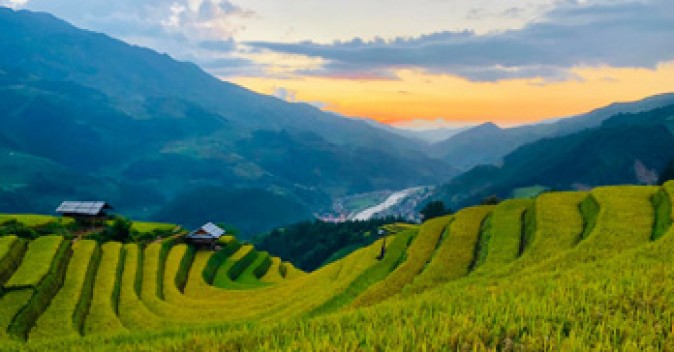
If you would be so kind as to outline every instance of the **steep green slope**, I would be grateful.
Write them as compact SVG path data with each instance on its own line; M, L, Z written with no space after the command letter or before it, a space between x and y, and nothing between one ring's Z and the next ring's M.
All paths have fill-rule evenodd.
M454 219L448 227L445 237L425 270L415 278L414 282L405 288L406 293L420 292L454 279L467 275L475 260L475 251L481 226L487 215L494 210L492 206L484 206L464 209L455 214Z
M513 261L521 254L523 247L523 242L526 229L524 224L525 214L534 202L530 200L507 200L496 206L490 216L488 228L483 228L479 240L480 246L476 253L476 261L473 266L473 269L483 272L489 272L497 269Z
M314 310L310 314L314 316L334 311L351 303L357 297L374 284L386 278L404 260L404 256L409 245L418 231L417 229L408 229L399 233L392 238L387 238L389 244L385 248L385 255L379 262L366 270L355 280L351 284L345 291L337 295Z
M115 334L127 331L117 315L118 311L121 270L123 267L122 244L114 242L110 242L101 246L101 258L96 275L93 289L93 293L88 314L85 320L84 335L106 334Z
M24 254L26 243L15 236L7 236L0 238L0 287L9 279L19 265ZM0 288L0 294L2 292Z
M87 314L89 308L94 275L98 265L100 250L94 241L78 241L72 245L73 252L65 276L63 286L53 298L47 309L39 318L30 332L29 339L49 339L55 336L66 337L79 337L82 332L84 319Z
M368 289L354 300L353 305L355 307L369 306L384 300L398 293L420 273L431 259L443 232L453 217L448 216L430 220L422 225L417 236L410 246L404 262L385 279Z
M281 225L310 218L311 210L329 205L331 197L385 189L400 189L420 184L435 184L457 174L450 165L423 155L418 143L355 119L347 119L305 104L289 103L271 96L261 95L208 74L194 64L176 61L168 56L96 33L79 29L48 14L0 8L0 111L0 167L14 172L0 174L0 211L51 211L63 198L105 199L129 216L159 219L184 213L192 216L172 220L188 226L196 226L211 220L233 221L229 218L208 220L208 214L189 213L190 207L174 201L177 196L194 197L209 189L230 197L211 204L222 217L237 210L237 200L249 195L250 212L261 211L254 221L236 216L232 220L249 236ZM256 193L276 202L254 201ZM61 183L59 179L72 179L76 187ZM266 220L276 212L285 215Z

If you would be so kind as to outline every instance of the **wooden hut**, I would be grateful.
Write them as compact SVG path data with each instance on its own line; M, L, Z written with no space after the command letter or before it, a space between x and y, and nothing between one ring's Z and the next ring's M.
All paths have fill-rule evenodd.
M215 245L218 239L225 234L225 230L222 229L213 223L209 222L198 229L191 232L186 236L186 240L191 243L202 246L207 246L210 248L215 248Z
M90 225L103 224L108 218L107 210L114 209L111 205L103 201L64 201L55 211L61 215L74 218L76 221Z

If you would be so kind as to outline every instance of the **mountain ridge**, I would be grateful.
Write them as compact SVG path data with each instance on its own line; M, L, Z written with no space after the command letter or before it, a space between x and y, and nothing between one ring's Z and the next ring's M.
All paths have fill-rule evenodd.
M501 128L495 125L498 129L494 128L486 129L484 124L471 128L445 140L434 144L429 149L430 155L444 160L465 171L476 166L486 164L497 164L501 162L503 157L524 145L543 138L563 136L591 128L600 126L603 121L619 113L635 113L654 109L665 105L674 104L674 93L664 93L629 102L616 102L603 107L597 108L585 113L570 117L554 119L531 125L526 125L507 128Z
M475 167L450 181L439 188L435 196L453 207L461 207L478 203L485 198L494 195L503 198L510 197L515 189L531 187L562 190L581 190L594 187L613 184L654 183L658 181L658 177L674 160L674 104L644 112L629 114L618 114L604 120L600 126L561 136L544 138L524 145L505 156L502 163L498 165L483 165Z
M0 121L6 126L0 133L0 145L8 152L0 155L6 167L26 169L26 178L0 190L5 201L0 203L0 211L50 212L62 198L109 199L123 212L140 219L151 219L168 207L188 214L189 203L179 210L173 202L180 197L189 197L211 187L219 188L218 194L232 194L225 189L260 190L287 200L289 209L298 210L281 221L288 223L304 220L317 210L329 204L333 196L384 189L394 189L439 182L456 174L454 167L421 154L416 142L370 126L360 121L340 117L305 104L285 102L274 97L261 95L211 76L194 64L175 61L167 55L127 44L104 34L79 29L51 15L3 8L0 12L0 51L9 54L0 56ZM89 179L97 185L86 191L79 191L65 180L49 180L37 159L11 159L8 154L13 151L49 160L65 167L73 179ZM247 220L239 226L249 230L248 236L283 224ZM227 199L209 204L224 213L237 213ZM183 225L196 225L209 219L199 217L184 220ZM249 211L268 211L264 202L250 205ZM137 194L140 189L148 196L145 204ZM280 214L283 201L274 203ZM38 188L47 188L48 192L38 194Z

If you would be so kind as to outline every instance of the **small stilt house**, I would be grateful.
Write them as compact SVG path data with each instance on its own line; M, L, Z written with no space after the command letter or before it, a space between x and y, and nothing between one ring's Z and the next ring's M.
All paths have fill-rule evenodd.
M215 245L218 239L225 234L225 230L222 229L213 223L209 222L198 229L193 231L186 236L187 241L194 244L199 245L207 246L211 248L215 248Z
M114 209L111 205L103 201L64 201L55 211L61 215L74 218L78 222L90 225L103 224L108 218L107 210Z

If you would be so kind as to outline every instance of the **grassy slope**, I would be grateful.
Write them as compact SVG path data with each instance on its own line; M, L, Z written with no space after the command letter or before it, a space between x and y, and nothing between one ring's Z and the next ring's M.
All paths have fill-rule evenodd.
M0 342L12 339L11 333L9 335L8 329L14 317L18 314L21 309L29 303L34 291L33 289L22 289L5 293L0 300Z
M376 283L382 280L399 265L410 243L418 230L406 230L393 237L388 237L389 244L386 249L386 252L383 259L363 272L345 291L340 294L336 295L331 299L311 312L310 315L314 316L334 311L349 304L363 292Z
M132 224L132 229L141 233L150 233L156 230L161 231L170 231L177 228L177 225L168 223L148 222L138 222L134 221Z
M21 264L9 280L4 286L5 289L10 290L35 287L43 280L48 273L57 254L63 243L63 238L58 236L45 236L31 242Z
M384 280L369 288L353 302L353 307L359 307L372 305L400 292L404 286L410 283L414 278L418 274L422 271L431 258L438 244L441 235L451 218L449 215L441 218L432 219L422 225L416 238L409 248L406 260Z
M284 279L280 272L280 267L282 263L281 258L277 257L271 257L271 264L269 268L265 274L260 279L261 282L268 283L276 283L280 282Z
M63 217L63 218L52 216L47 215L31 214L0 214L0 224L6 221L11 220L15 220L27 226L32 227L36 227L46 225L50 223L56 222L60 222L65 225L73 223L75 221L71 218Z
M570 249L577 244L580 239L584 224L583 219L579 211L579 205L588 195L583 192L563 192L561 193L550 193L544 194L537 198L535 206L536 224L536 230L530 243L525 252L524 257L529 261L540 261L554 256L563 251Z
M663 236L668 231L672 224L674 219L674 214L672 211L671 188L664 187L654 195L651 200L656 213L655 222L651 239L656 240Z
M254 283L250 284L244 283L240 283L236 281L239 277L248 267L252 265L258 256L258 254L252 245L243 245L240 249L225 260L218 269L214 280L213 285L217 287L229 289L246 289L261 286L259 283Z
M73 254L69 263L63 286L52 300L48 308L39 318L30 333L29 339L47 339L55 336L68 337L76 337L81 335L83 318L87 312L81 302L88 299L86 291L90 289L92 282L90 273L96 270L98 255L97 243L93 241L79 241L73 244Z
M11 276L20 264L26 248L26 243L15 236L8 236L0 238L0 294L2 291L2 287Z
M85 320L84 331L85 335L105 334L115 334L127 331L117 316L117 304L119 296L119 286L118 275L123 264L122 259L122 244L114 242L110 242L102 245L101 253L101 258L94 283L93 294L89 312Z
M207 285L199 274L207 264L210 253L206 252L197 252L190 270L189 278L185 290L185 297L191 300L207 303L214 310L220 310L229 314L222 314L223 321L249 319L253 318L264 319L286 319L299 316L323 304L337 294L347 289L350 284L366 269L378 262L376 258L379 248L368 247L352 253L343 260L326 266L309 275L305 274L291 280L285 280L280 284L256 289L252 295L252 291L236 290L224 290Z
M294 266L295 265L290 262L283 262L281 266L282 267L281 271L284 278L290 280L302 277L303 276L307 274L303 271Z
M523 233L524 214L532 205L534 201L527 199L515 199L505 201L494 208L491 217L489 242L485 248L486 254L483 261L475 268L479 272L488 272L499 268L513 261L520 255Z
M6 330L9 335L19 339L26 339L29 331L34 325L36 321L47 308L62 285L71 252L70 244L57 236L46 236L33 241L28 245L28 249L18 269L12 276L5 286L5 290L9 291L4 297L0 305L7 305L22 304L20 309L16 310ZM23 301L27 291L33 293L28 301ZM2 320L9 321L10 317L6 316ZM5 300L11 298L11 302ZM15 300L18 296L22 298Z
M271 262L270 256L268 252L257 252L254 261L247 267L243 271L236 279L236 283L243 285L248 285L252 288L264 286L266 285L259 280L266 272L270 268Z
M168 325L164 320L154 314L143 304L138 295L139 282L138 279L142 277L142 270L141 263L142 253L136 244L128 244L123 247L124 253L124 261L123 272L121 277L118 315L121 321L126 328L132 331L138 331L159 329Z
M449 225L447 237L442 242L435 254L433 259L422 273L416 277L412 284L405 288L405 293L420 292L451 280L459 278L468 274L471 264L474 259L474 249L477 243L479 233L482 223L487 215L493 210L493 206L484 206L465 209L455 214L453 222Z
M345 350L414 350L495 349L548 350L668 350L674 346L671 330L671 309L674 290L671 280L663 280L663 273L672 272L674 267L669 258L674 238L668 235L659 244L651 244L605 261L572 262L573 275L560 275L553 270L531 275L520 275L494 280L483 278L479 281L457 282L424 293L412 300L395 299L377 306L334 316L273 326L258 326L236 333L221 332L217 334L199 333L190 336L189 344L182 335L154 343L148 342L139 346L206 349L254 349L260 346L272 350L327 350L337 348Z
M348 302L367 277L384 266L377 258L381 246L379 242L310 274L252 291L222 290L206 285L201 274L212 253L197 252L190 267L191 253L186 246L177 246L168 253L163 283L167 302L179 302L186 313L193 317L209 316L205 309L222 314L221 321L235 324L155 330L103 340L95 337L55 344L3 345L40 350L69 349L186 350L454 350L458 349L495 350L667 350L674 348L674 281L671 277L674 267L670 257L674 243L674 229L669 228L655 241L651 242L654 226L665 216L672 217L672 212L656 212L651 201L661 188L655 187L601 187L590 192L597 205L596 210L581 212L580 206L589 195L575 192L544 194L531 203L500 205L502 212L493 217L486 263L477 268L479 275L465 274L473 251L456 258L461 278L439 269L453 267L444 255L450 252L450 243L476 243L480 216L468 217L468 209L456 214L444 239L439 239L451 217L425 224L407 252L406 260L382 281L370 286L355 301L389 280L399 283L409 276L406 283L394 287L417 293L414 298L385 292L378 304L353 310L322 309L339 297ZM189 273L185 295L180 291L181 271ZM312 319L295 319L311 312L335 312L330 315L317 315ZM453 236L460 229L467 231L463 242ZM667 196L674 194L674 182L665 186ZM128 247L138 266L140 256ZM427 290L413 289L431 283ZM503 241L494 251L499 235ZM531 209L526 218L523 209ZM154 256L146 253L145 260Z

